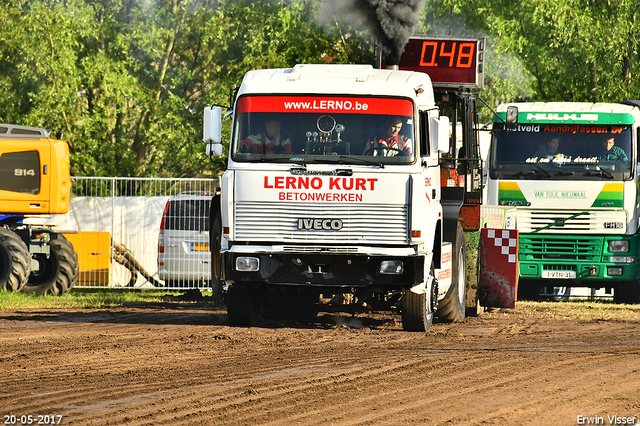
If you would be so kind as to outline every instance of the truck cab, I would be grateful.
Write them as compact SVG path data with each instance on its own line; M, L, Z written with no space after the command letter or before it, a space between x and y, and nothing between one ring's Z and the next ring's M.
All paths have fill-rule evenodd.
M640 174L638 158L638 144L640 113L640 101L626 101L622 103L579 103L565 102L504 104L499 106L493 124L493 135L489 157L488 204L510 206L516 210L516 225L520 233L520 282L519 294L523 299L555 294L557 288L566 289L564 295L572 287L604 288L613 291L615 301L623 303L640 303L640 270L637 262L640 244L638 198L638 181Z
M366 307L399 308L405 330L428 330L435 314L446 320L464 319L466 270L464 235L457 217L462 201L460 192L444 191L448 198L443 201L441 156L451 154L449 117L440 115L430 78L425 73L374 68L368 65L297 65L290 69L249 71L238 90L232 110L233 119L227 170L221 178L221 194L210 215L220 215L221 278L228 290L226 303L231 324L253 325L268 314L312 317L321 309L354 309ZM205 109L204 136L210 154L221 155L220 108ZM444 207L451 204L458 206L452 210Z

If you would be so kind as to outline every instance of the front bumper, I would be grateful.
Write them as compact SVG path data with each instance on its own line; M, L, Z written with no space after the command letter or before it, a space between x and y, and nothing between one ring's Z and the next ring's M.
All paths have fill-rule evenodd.
M575 285L582 283L587 286L598 281L632 281L638 279L640 271L637 259L638 247L638 235L627 236L621 235L567 234L520 234L519 257L520 278L525 279L544 280L549 282L569 280ZM613 252L609 250L610 241L617 242L626 241L628 245L628 250L624 252Z
M246 253L222 252L224 268L224 279L236 282L263 282L275 285L294 285L344 287L365 287L379 285L389 287L407 288L421 282L423 276L424 256L391 256L356 254L261 253ZM239 271L235 269L236 258L240 256L251 256L259 259L259 269L255 271ZM398 274L381 274L379 270L381 260L403 260L404 267L402 272Z
M638 279L640 271L637 263L586 262L553 262L545 261L544 263L538 262L529 262L521 260L519 265L520 279L548 280L549 282L570 280L576 283L585 283L587 287L589 282L602 281L632 281ZM611 275L614 270L619 275Z

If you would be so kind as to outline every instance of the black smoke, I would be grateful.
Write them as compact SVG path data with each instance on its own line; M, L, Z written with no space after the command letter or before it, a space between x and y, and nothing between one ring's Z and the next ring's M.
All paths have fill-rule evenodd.
M367 28L380 45L383 57L387 65L394 65L398 64L405 46L419 21L420 12L424 5L426 0L325 0L323 7L323 13L325 17L329 14L353 21L356 17L356 27L361 25Z

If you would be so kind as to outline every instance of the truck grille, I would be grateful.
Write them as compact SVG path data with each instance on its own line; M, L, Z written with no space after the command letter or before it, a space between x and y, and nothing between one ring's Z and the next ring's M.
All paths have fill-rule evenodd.
M581 210L553 210L517 209L517 227L521 233L538 232L544 233L561 234L577 233L584 234L625 234L627 227L627 216L624 210L599 209Z
M556 264L543 264L542 270L554 271L577 271L577 269L576 265Z
M539 260L550 261L586 261L595 262L600 261L602 251L603 237L593 237L589 238L553 236L551 235L544 236L534 234L530 235L520 234L520 261L527 261Z
M409 220L408 207L404 205L347 205L325 204L307 205L280 203L236 203L235 208L235 241L241 241L306 244L323 243L358 244L376 244L403 245L409 242L408 224ZM298 230L298 219L340 219L342 223L342 230Z

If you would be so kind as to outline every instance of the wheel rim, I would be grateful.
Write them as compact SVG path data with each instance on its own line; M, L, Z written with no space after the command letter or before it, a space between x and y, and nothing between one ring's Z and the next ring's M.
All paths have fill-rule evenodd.
M213 259L214 269L213 273L214 275L213 279L219 280L221 275L221 258L220 249L221 245L219 236L215 236L214 244L213 251L214 249Z
M570 287L550 287L546 286L540 288L539 293L539 297L545 298L556 301L560 301L564 299L568 299L570 295Z
M47 259L45 255L39 254L33 256L36 261L38 262L39 268L37 271L32 271L29 280L28 285L39 285L45 282L49 282L53 280L57 277L57 270L55 267L54 258L52 257L56 255L52 252L50 255L50 259Z
M8 251L4 247L3 245L0 245L0 265L10 265L10 259ZM10 277L11 272L10 268L4 266L0 272L0 283L4 283L4 282L9 280L9 275Z
M464 250L460 249L458 256L458 284L457 282L458 288L458 301L461 305L465 301L466 283L466 266L464 256Z

